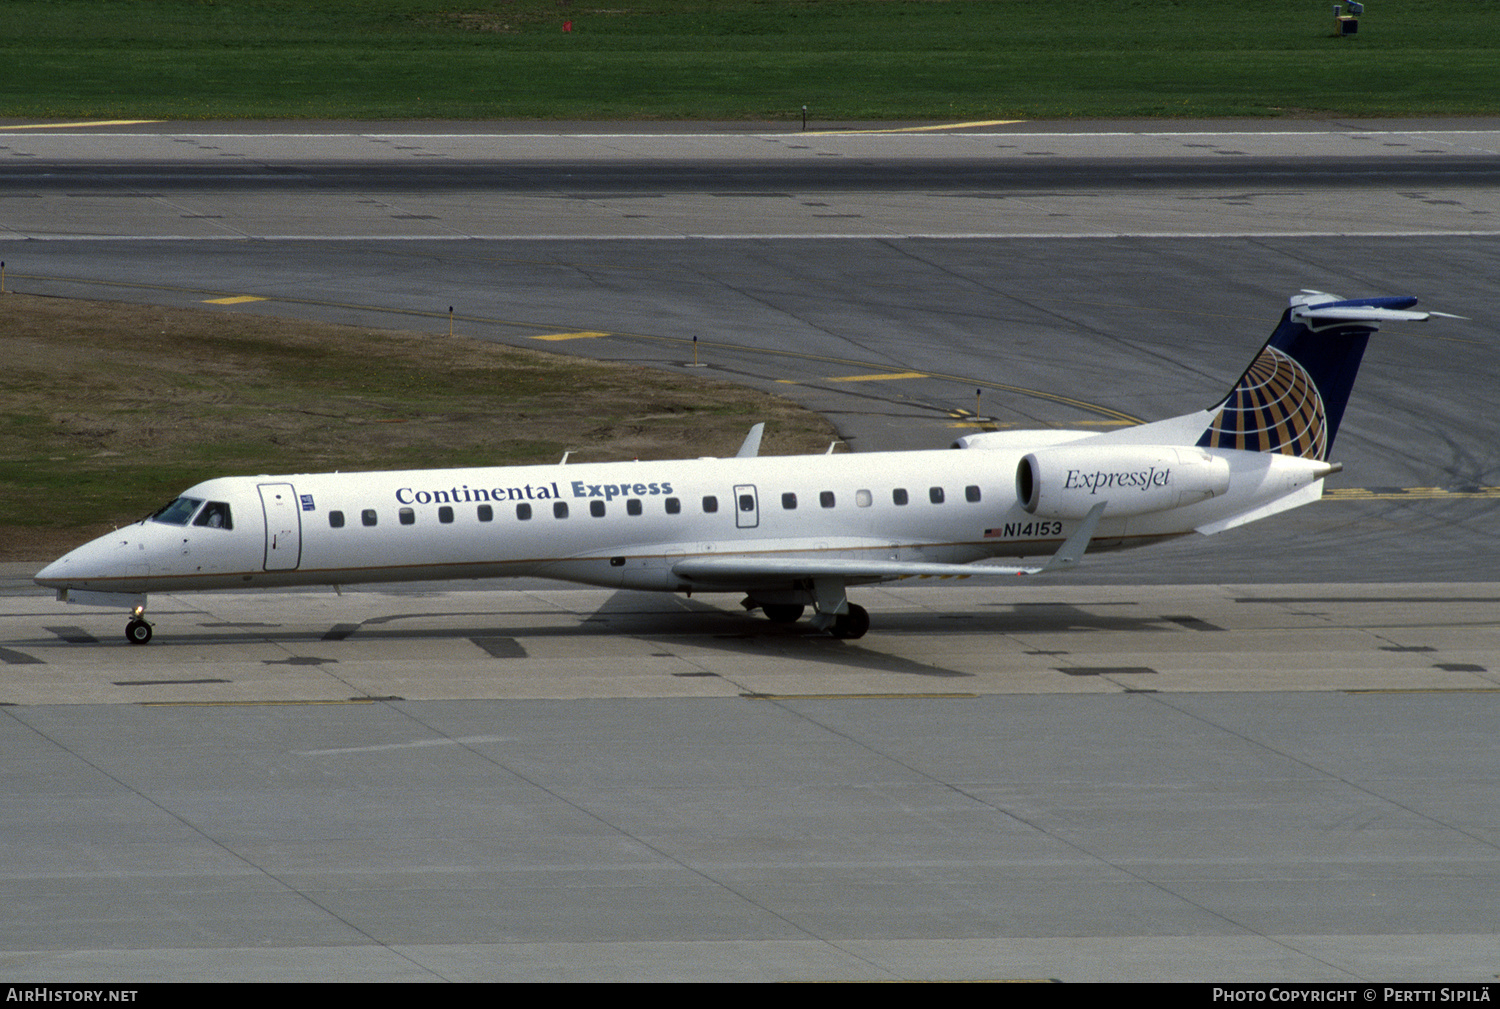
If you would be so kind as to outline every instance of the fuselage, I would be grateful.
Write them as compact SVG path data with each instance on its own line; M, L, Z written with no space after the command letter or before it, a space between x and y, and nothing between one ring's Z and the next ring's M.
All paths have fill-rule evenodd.
M536 575L596 585L670 591L739 590L787 581L780 577L739 577L722 584L676 575L672 565L689 557L806 557L952 564L1052 553L1078 522L1028 513L1015 495L1018 451L935 450L914 452L229 477L198 483L162 512L88 543L53 563L35 577L42 585L105 592L146 592ZM1207 518L1255 503L1238 493L1204 504L1101 522L1090 547L1095 550L1137 545L1188 532ZM1265 456L1230 452L1259 465Z

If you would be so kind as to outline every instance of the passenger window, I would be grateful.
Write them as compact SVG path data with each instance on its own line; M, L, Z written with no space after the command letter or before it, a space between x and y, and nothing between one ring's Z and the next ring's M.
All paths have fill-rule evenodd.
M415 521L415 517L413 509L409 508L401 508L398 512L398 516L400 524L405 525L413 525Z
M227 503L210 501L203 509L194 521L195 526L224 529L228 530L232 528L230 508Z
M902 488L895 488L892 493L893 503L898 506L904 506L908 504L908 493L906 489Z
M344 514L340 511L335 510L328 513L329 524L331 528L342 528L345 524L345 519Z
M965 488L965 496L967 501L973 503L981 502L981 489L976 485L970 485Z
M713 513L717 512L718 506L717 498L714 496L705 496L702 500L702 506L704 513Z
M605 501L600 500L595 500L590 502L590 512L593 517L604 517L606 513Z
M781 497L782 507L786 510L795 510L797 506L797 498L795 493L783 493Z
M835 494L831 491L822 491L819 496L819 502L821 507L827 509L835 507Z
M553 507L554 517L558 519L567 519L569 512L568 503L561 501L555 501Z
M641 500L637 498L632 498L626 500L626 506L627 514L631 516L640 516L643 510L643 506Z
M856 491L855 503L857 507L866 508L871 506L872 502L872 495L870 491L866 489Z
M679 514L681 510L681 505L680 500L674 497L669 497L664 500L665 512L672 515Z
M440 523L451 524L454 520L454 514L453 509L449 506L441 506L438 511L438 516Z
M929 498L932 504L937 504L944 503L945 497L943 488L939 487L932 487L929 491Z
M492 506L485 504L480 504L477 509L477 517L479 522L489 522L493 520L493 511Z
M530 520L532 516L532 508L530 504L522 502L518 504L516 508L516 515L517 519L523 521Z
M362 525L369 527L373 527L377 525L377 512L373 509L366 509L361 512Z
M742 512L754 512L756 509L755 496L750 494L743 494L738 497L739 510Z

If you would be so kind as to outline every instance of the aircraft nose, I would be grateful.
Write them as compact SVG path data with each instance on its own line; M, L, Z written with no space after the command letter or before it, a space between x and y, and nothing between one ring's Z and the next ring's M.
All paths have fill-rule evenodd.
M118 531L84 544L49 564L34 576L34 583L50 588L87 587L90 583L146 574L145 558L139 537Z
M64 563L66 556L50 563L34 575L34 582L39 585L47 587L59 587L65 567Z
M51 588L64 588L81 580L86 577L85 572L91 567L86 560L87 555L96 552L89 549L95 547L98 541L93 541L66 554L50 563L35 575L33 580L36 584Z

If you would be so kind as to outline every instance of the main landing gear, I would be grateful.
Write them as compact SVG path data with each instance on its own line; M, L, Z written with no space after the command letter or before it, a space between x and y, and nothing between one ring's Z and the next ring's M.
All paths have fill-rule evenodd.
M846 613L836 615L829 631L833 637L841 639L857 639L863 637L868 631L870 624L870 618L867 610L861 606L852 603L848 605Z
M127 623L125 635L128 642L133 645L144 645L151 641L153 634L152 625L143 618L144 606L138 606L133 610L131 619Z
M823 599L824 606L815 606L816 611L808 624L816 630L826 631L834 638L849 640L861 638L869 631L870 617L868 611L863 607L847 602L840 585L837 597L830 595ZM801 619L806 610L805 604L797 602L762 602L752 595L742 602L746 609L760 608L769 621L776 624L792 624ZM837 612L837 606L843 604L844 612Z

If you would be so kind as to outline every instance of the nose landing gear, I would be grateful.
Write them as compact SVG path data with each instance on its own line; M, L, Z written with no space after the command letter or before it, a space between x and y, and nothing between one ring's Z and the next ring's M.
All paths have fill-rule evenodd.
M125 635L128 642L133 645L143 645L151 641L153 634L152 625L143 618L145 606L137 606L133 611L125 631Z

